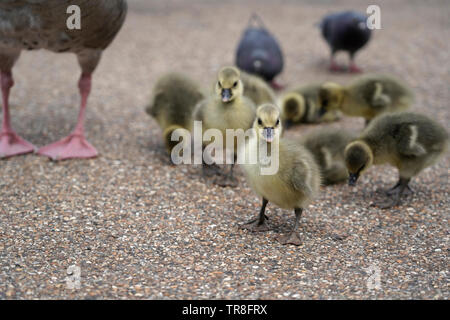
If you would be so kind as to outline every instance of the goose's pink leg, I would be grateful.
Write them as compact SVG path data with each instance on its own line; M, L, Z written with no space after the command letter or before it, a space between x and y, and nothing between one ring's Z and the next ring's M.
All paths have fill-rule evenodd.
M97 156L98 154L97 150L85 139L84 130L85 108L86 110L87 101L91 88L91 74L82 74L79 82L79 86L81 97L81 105L77 123L73 132L67 137L59 141L43 147L39 149L38 153L49 157L55 160L61 160L73 158L92 158Z
M2 158L29 153L34 151L35 147L30 143L25 140L19 136L12 130L10 122L9 105L9 96L10 90L14 83L11 72L3 72L2 70L0 77L3 105L3 115L2 126L0 132L0 158Z

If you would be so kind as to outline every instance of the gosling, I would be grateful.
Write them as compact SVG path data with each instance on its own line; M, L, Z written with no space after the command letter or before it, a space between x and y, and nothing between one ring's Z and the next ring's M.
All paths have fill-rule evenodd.
M265 103L275 103L276 97L274 92L272 88L261 78L257 76L241 71L241 80L243 84L244 88L243 95L249 98L254 102L255 106L261 105Z
M255 115L255 105L251 100L243 95L244 87L240 77L240 71L234 67L224 67L219 71L218 80L215 84L213 94L199 102L194 111L194 119L202 122L203 132L212 128L220 130L222 134L224 150L233 148L226 145L226 129L242 129L245 131L251 128ZM234 161L230 169L229 173L224 180L216 180L217 184L223 186L235 186L237 183L233 176ZM238 146L234 138L234 160L236 160ZM208 166L204 161L203 165L204 173Z
M356 134L339 128L320 128L322 129L317 129L307 134L300 139L300 141L313 155L317 164L319 165L321 172L322 180L325 185L343 183L348 180L348 173L344 159L344 152L347 145L356 138Z
M300 144L283 138L280 139L282 128L279 108L272 104L265 104L257 108L257 115L253 125L254 131L246 145L246 160L242 166L248 183L255 193L262 198L262 206L258 217L240 227L255 232L269 230L266 220L265 209L269 201L284 209L293 209L296 217L294 227L288 235L279 237L279 241L283 244L301 245L301 241L297 230L302 213L304 209L318 193L321 182L319 168L310 152ZM258 150L266 147L268 159L278 163L278 170L270 175L263 174L262 169L266 168L264 161L249 161L251 155L258 154ZM257 157L262 159L265 157L260 155Z
M196 82L183 74L177 73L169 73L160 77L154 87L152 101L146 108L146 112L156 120L163 132L163 137L167 152L171 154L172 148L179 142L171 140L172 133L177 129L182 128L191 131L193 122L192 114L197 103L205 97Z
M294 124L303 123L308 123L329 122L337 120L340 118L338 110L331 110L328 112L322 112L319 103L319 92L321 88L321 84L312 84L308 85L300 86L283 94L280 98L281 113L281 117L286 128Z
M388 208L398 205L405 189L412 193L409 184L410 180L425 168L435 164L448 148L448 133L441 125L423 115L409 112L399 112L401 113L386 114L374 119L358 138L347 146L345 150L345 161L349 174L349 185L355 185L360 175L373 165L388 163L398 168L399 174L399 180L393 188L387 191L387 195L393 197L388 201L380 204L380 208Z
M366 125L374 118L379 115L386 112L398 112L406 110L413 103L413 95L410 89L402 81L390 76L373 74L359 77L352 82L348 86L344 86L331 82L327 82L322 85L319 94L319 102L322 114L331 110L339 110L343 113L349 116L362 117L366 120Z

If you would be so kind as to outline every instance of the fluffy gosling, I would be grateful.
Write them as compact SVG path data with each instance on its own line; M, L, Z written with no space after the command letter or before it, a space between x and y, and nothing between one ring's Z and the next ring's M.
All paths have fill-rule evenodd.
M337 120L340 118L338 110L331 110L327 112L322 112L319 103L319 92L321 88L321 84L311 84L298 87L283 94L280 98L281 116L285 126L289 126L300 123L308 123L329 122Z
M345 150L345 160L349 175L349 185L354 185L361 174L373 165L388 163L398 168L399 174L399 179L397 184L387 192L388 196L392 196L391 200L380 204L380 208L387 208L398 205L405 188L412 192L409 186L410 180L422 170L436 163L440 157L445 153L448 147L448 134L444 128L434 121L423 115L409 112L401 112L383 115L374 119L358 138L347 146Z
M244 131L251 128L255 115L255 105L251 100L243 95L244 87L240 77L240 71L234 67L224 67L219 72L217 81L214 87L214 93L201 101L197 105L194 112L194 119L202 122L203 132L211 128L219 129L222 133L224 150L232 148L226 145L226 129L243 129ZM236 186L236 181L233 177L233 173L234 161L227 176L222 180L216 181L217 184L224 186ZM235 140L234 147L234 158L236 159L238 147ZM208 170L208 166L204 163L203 167L204 173ZM217 173L217 169L214 169L215 173Z
M168 153L170 154L172 149L178 142L170 140L173 131L180 128L191 130L193 122L192 115L194 109L196 105L204 96L201 90L195 81L184 75L179 73L170 73L163 76L159 79L154 87L152 101L146 108L146 112L156 120L163 132L163 138Z
M342 183L348 180L348 173L344 159L344 152L347 145L349 143L356 138L356 134L337 128L319 128L307 134L300 139L300 141L313 155L321 170L322 180L325 185L329 185L333 184Z
M258 106L265 103L274 103L276 99L275 93L271 87L261 78L257 76L241 71L241 81L243 82L244 90L243 95L249 98L254 102L255 106Z
M247 181L256 194L262 198L262 206L258 217L240 227L252 231L264 231L269 230L266 220L265 209L269 201L282 208L293 209L296 217L294 227L288 235L280 237L279 241L283 244L301 245L301 241L297 230L302 213L304 209L318 193L321 181L318 167L309 151L297 142L280 138L282 130L279 108L272 104L265 104L257 108L257 114L253 126L256 133L251 136L246 146L247 160L249 155L258 154L258 150L267 146L268 156L274 161L278 161L278 171L271 175L261 174L261 170L265 165L258 161L254 165L246 162L243 166ZM278 150L278 158L275 151Z
M413 95L410 89L400 80L390 76L384 75L371 74L358 77L346 87L332 82L327 82L322 85L319 94L319 101L321 108L321 114L331 110L339 110L343 113L349 116L362 117L366 119L366 124L379 115L386 112L396 112L403 111L409 107L413 101Z

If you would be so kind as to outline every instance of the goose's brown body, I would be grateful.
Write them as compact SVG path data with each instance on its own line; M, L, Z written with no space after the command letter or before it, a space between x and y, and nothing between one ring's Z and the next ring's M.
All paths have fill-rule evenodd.
M10 125L9 106L9 93L14 83L12 73L12 69L22 50L44 49L59 53L68 52L76 54L82 71L79 83L81 98L81 109L76 128L70 136L53 144L40 149L38 153L59 160L70 158L89 158L97 155L97 151L85 140L83 126L87 99L91 89L91 76L100 61L102 52L112 41L122 26L127 12L127 2L123 0L8 0L0 2L0 62L1 84L3 100L3 122L0 134L0 157L6 157L35 151L34 147L15 133ZM79 29L69 29L68 21L75 12L67 9L73 5L79 6L81 24Z
M98 54L110 44L123 24L127 10L126 0L99 0L95 1L81 0L14 0L12 1L0 2L0 69L6 69L17 58L21 50L45 49L55 52L71 52L85 58L86 62L81 67L91 70L95 69L96 63L88 60L97 60ZM70 30L67 26L67 20L70 16L66 9L71 5L79 5L81 16L81 29Z

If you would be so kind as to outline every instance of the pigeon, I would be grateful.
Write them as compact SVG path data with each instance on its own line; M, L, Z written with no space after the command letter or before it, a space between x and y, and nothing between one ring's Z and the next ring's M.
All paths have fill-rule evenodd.
M355 53L367 44L371 36L371 31L367 26L367 15L353 11L345 11L343 12L335 13L325 16L320 24L322 35L329 45L331 50L331 56L330 71L340 71L341 69L336 63L334 59L335 53L339 51L347 51L350 56L350 61L349 72L361 72L362 70L355 65L354 60Z
M92 75L100 60L103 50L107 48L123 25L127 11L127 0L9 0L0 2L0 77L3 107L3 119L0 134L0 158L29 153L36 150L34 146L19 136L11 127L9 109L9 96L10 90L14 83L12 69L22 50L30 50L45 49L58 53L68 52L76 54L81 71L81 75L78 84L81 97L81 105L77 123L73 132L67 137L59 141L39 149L36 153L58 160L73 158L91 158L97 156L97 150L86 140L84 130L84 121L87 101L91 88L91 81ZM79 8L80 28L69 26L70 11L76 14L76 10L71 11L70 6Z
M254 14L250 19L249 24L240 41L236 53L236 66L240 69L249 73L259 76L271 84L276 89L281 89L280 85L273 81L276 76L283 70L284 58L280 46L274 37L265 27L260 17ZM253 25L253 22L257 22L257 25Z

